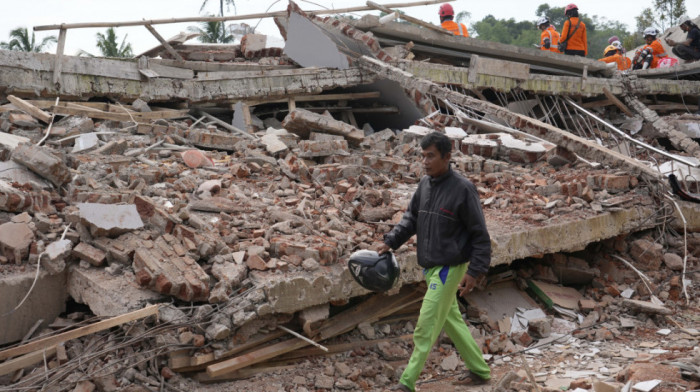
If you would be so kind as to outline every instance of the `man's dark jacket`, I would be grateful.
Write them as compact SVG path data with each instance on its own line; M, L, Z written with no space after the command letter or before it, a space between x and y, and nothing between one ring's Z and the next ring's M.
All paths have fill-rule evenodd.
M418 264L425 268L446 265L450 266L470 262L467 273L475 278L487 272L491 261L491 244L476 188L470 181L455 172L450 168L446 174L436 178L426 176L422 178L416 191L413 195L408 208L399 224L384 237L384 242L394 250L406 242L413 234L417 234L417 248Z

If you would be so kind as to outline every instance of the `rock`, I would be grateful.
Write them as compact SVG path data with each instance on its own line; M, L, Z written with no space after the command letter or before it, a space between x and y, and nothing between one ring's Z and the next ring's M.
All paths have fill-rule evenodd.
M197 189L194 194L194 196L200 199L207 199L216 196L218 196L221 190L222 185L221 180L208 180L199 185Z
M683 269L683 260L680 256L673 253L667 253L663 255L663 260L665 265L672 270L677 271L682 271Z
M631 243L630 254L634 260L637 267L643 270L648 271L658 270L662 261L662 253L663 246L660 244L651 242L644 239L638 239Z
M314 386L317 388L321 389L332 390L334 386L334 381L333 377L328 376L324 374L320 374L316 376Z
M542 319L529 320L528 329L529 333L538 338L546 338L550 336L551 332L551 324L549 320L545 318L540 318Z
M229 262L222 262L218 263L213 263L211 270L213 276L220 281L227 283L229 286L234 287L239 286L243 279L245 279L247 274L247 269L245 265L237 264Z
M65 239L61 240L55 241L48 245L43 253L43 256L41 262L44 267L50 274L54 275L62 272L65 268L65 258L70 255L72 248L72 241Z
M370 323L366 322L361 322L363 323L358 324L357 328L360 332L366 339L371 340L376 338L375 330L374 328Z
M669 309L662 305L658 305L651 302L645 301L636 300L628 299L624 299L622 304L631 308L645 313L656 314L668 315L673 314L673 310Z
M8 222L0 225L0 255L4 256L9 263L21 264L24 259L29 255L29 247L34 240L34 234L27 223L20 223Z
M453 353L442 360L440 366L442 370L447 371L452 371L456 369L461 363L461 359L457 353L455 352L451 352Z
M380 355L384 360L392 361L404 359L409 357L409 353L402 346L385 342L380 342L377 346Z
M182 153L181 152L181 157L186 165L191 168L208 167L214 166L213 161L208 157L200 150L188 150Z

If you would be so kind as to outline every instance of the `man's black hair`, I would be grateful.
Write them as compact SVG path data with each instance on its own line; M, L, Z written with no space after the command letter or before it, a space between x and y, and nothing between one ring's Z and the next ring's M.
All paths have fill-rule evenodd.
M566 12L566 16L571 17L579 17L578 9L573 9Z
M450 153L452 148L452 144L448 137L444 134L439 132L433 132L423 137L420 143L421 148L424 150L428 148L434 144L436 148L440 153L443 158L449 153Z
M443 16L439 19L441 19L441 23L447 20L453 21L451 20L453 20L453 16L451 15L446 15L448 16Z

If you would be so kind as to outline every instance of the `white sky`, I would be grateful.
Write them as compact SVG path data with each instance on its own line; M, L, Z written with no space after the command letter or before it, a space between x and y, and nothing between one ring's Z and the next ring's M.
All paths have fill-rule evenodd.
M0 0L0 4L12 4L0 14L0 41L9 41L9 30L18 27L27 27L31 30L34 26L67 23L114 22L191 17L199 16L202 0ZM501 0L479 1L458 0L451 3L456 12L467 11L472 15L471 21L478 21L490 13L499 19L536 20L535 11L540 4L547 3L552 7L563 6L572 0L555 1L539 0ZM584 0L577 3L581 12L591 16L596 15L627 24L629 31L634 28L634 17L640 14L643 9L651 6L652 0ZM73 55L82 49L95 54L100 54L95 45L97 32L102 32L106 29L85 28L68 30L65 53ZM116 32L120 40L127 34L135 54L145 51L159 43L144 27L119 27ZM236 0L237 10L236 14L241 15L265 12L272 5L270 11L286 10L287 0ZM298 0L297 4L306 10L320 9L319 5L329 8L343 8L361 6L366 2L362 0L315 0L311 2ZM409 15L437 24L439 4L401 9ZM191 24L169 24L155 25L156 30L166 39L186 29ZM260 22L257 32L279 37L278 29L269 17ZM690 0L685 2L689 15L694 18L700 14L700 0ZM209 0L204 13L218 14L219 0ZM58 36L58 32L36 31L37 40L51 34ZM379 3L395 3L412 0L374 0ZM234 9L225 10L226 15L234 15ZM244 21L254 26L259 20ZM49 51L55 51L55 45ZM360 16L365 13L356 13Z

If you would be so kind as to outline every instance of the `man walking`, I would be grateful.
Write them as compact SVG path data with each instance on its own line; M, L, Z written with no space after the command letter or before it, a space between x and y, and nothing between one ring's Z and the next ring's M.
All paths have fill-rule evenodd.
M392 249L397 249L413 235L417 234L417 248L418 264L423 267L428 289L423 299L419 317L414 332L414 348L408 364L396 389L414 392L416 383L431 349L443 328L454 343L468 370L460 383L473 385L487 382L491 378L489 366L485 363L479 347L473 338L459 311L456 294L463 295L471 291L475 285L476 278L488 271L491 257L491 245L477 190L471 182L450 168L452 142L442 133L435 132L425 136L421 141L422 161L426 176L422 178L401 221L384 238L384 242L377 248L380 254Z

